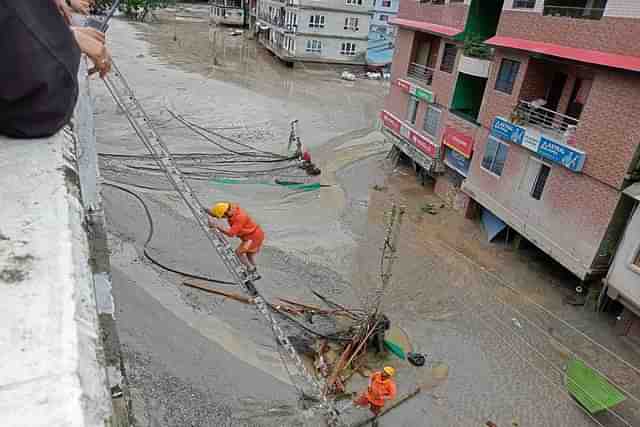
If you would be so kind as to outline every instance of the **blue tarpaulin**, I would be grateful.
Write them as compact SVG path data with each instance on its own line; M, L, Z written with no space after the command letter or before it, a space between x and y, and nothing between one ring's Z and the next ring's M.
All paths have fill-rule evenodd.
M481 214L481 219L485 230L487 233L489 243L502 231L507 227L505 223L499 218L489 211L483 208L482 207Z

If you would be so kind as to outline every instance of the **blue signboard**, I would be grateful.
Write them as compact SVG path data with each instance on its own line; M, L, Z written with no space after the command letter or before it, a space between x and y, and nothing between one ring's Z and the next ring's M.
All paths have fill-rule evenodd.
M584 165L586 158L586 154L572 147L550 139L534 129L528 131L524 128L509 122L502 118L496 117L491 128L491 135L506 142L510 142L522 146L544 158L561 165L575 172L580 172Z
M466 177L470 166L470 159L465 158L465 157L454 150L447 148L445 154L445 163L450 167L462 175Z
M525 134L525 129L497 116L492 124L491 133L492 135L506 142L511 142L522 146Z
M537 152L540 156L556 163L558 163L575 172L581 171L584 165L586 157L584 153L577 150L572 147L565 145L541 136L539 146Z

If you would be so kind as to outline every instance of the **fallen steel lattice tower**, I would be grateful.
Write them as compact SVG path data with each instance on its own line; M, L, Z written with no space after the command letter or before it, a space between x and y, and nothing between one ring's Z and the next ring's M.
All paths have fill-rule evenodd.
M201 229L208 239L237 283L243 287L253 299L256 307L268 322L274 333L277 341L284 351L280 351L285 367L291 378L293 384L300 393L317 399L319 406L327 413L329 425L338 427L343 424L334 405L323 392L324 386L308 371L299 355L278 323L265 300L256 289L250 277L223 234L217 230L209 228L205 208L200 202L180 170L176 165L169 150L156 131L152 123L120 71L114 62L111 73L104 78L104 83L118 105L123 111L134 130L156 162L166 175L169 181L189 208Z

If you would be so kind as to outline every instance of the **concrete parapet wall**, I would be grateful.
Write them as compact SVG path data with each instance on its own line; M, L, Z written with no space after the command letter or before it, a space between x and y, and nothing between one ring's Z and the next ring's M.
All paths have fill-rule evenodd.
M3 326L0 330L0 418L3 426L104 426L111 412L104 367L98 357L101 348L87 235L83 227L84 210L81 202L73 139L70 134L62 132L50 138L33 140L15 140L0 138L0 234L0 314Z
M104 348L96 300L95 276L105 276L109 264L107 251L100 252L94 224L101 225L101 213L97 191L97 169L92 106L84 61L81 66L80 96L74 119L75 134L65 129L51 138L23 140L0 137L0 274L0 422L3 427L21 426L38 427L82 427L123 425L111 415L113 410L106 372L105 353L119 353L119 349ZM113 310L111 305L106 310L110 318Z

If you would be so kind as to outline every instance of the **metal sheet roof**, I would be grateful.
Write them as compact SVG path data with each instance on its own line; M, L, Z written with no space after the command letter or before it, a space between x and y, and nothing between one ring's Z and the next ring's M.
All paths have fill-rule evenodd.
M452 37L462 32L462 30L457 28L451 27L420 21L398 18L392 18L390 21L391 24L411 29L444 35L445 36Z
M486 43L495 46L517 49L587 63L631 71L640 72L640 57L629 56L609 53L593 50L574 48L555 44L501 36L495 36L486 41Z
M636 182L628 187L624 190L623 191L624 194L636 200L640 201L640 182Z

